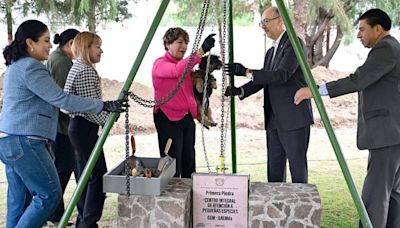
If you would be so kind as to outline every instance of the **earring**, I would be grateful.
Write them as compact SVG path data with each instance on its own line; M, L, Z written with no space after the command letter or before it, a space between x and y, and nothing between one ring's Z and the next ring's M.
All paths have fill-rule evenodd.
M34 50L34 48L31 48L31 52L35 51Z

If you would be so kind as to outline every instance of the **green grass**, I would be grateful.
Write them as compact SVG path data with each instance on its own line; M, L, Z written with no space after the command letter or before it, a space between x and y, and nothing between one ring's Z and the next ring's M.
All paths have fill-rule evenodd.
M323 211L322 216L322 227L343 227L345 228L358 227L358 215L352 199L337 161L326 136L323 129L313 129L312 133L310 146L308 154L309 164L309 183L317 186L322 202ZM266 181L266 166L265 135L265 131L258 131L241 129L237 131L237 173L250 174L250 181ZM360 152L355 147L355 134L354 130L339 130L338 138L347 160L347 164L353 177L358 190L360 191L366 173L367 155L366 151ZM113 136L108 139L104 148L109 171L124 158L123 140L124 136ZM117 195L108 193L102 217L99 227L117 227ZM154 134L145 136L136 136L137 156L146 157L152 157L157 156L158 150L156 136ZM212 171L214 171L218 155L220 153L219 142L219 131L208 131L207 134L207 152L211 166ZM0 163L0 227L5 227L6 197L7 187L3 163ZM198 172L207 172L200 138L198 137L196 146L197 155L196 159ZM75 181L71 180L67 188L67 193L63 196L68 204L75 187ZM231 167L231 158L228 154L226 157L226 164L230 173ZM74 221L76 217L76 209L70 220ZM225 151L230 151L229 140ZM201 135L199 130L197 137Z
M310 183L316 184L322 201L323 208L323 212L321 220L323 227L358 227L358 215L354 204L347 186L338 164L336 161L325 162L310 162ZM357 189L361 189L363 179L365 175L365 171L366 159L357 160L348 162L348 165L351 169L353 178L356 184Z

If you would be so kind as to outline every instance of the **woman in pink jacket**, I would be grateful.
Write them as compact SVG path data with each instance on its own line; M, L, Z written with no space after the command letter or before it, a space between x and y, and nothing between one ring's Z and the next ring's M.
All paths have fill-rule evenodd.
M201 47L193 57L193 62L189 69L190 70L181 87L173 98L163 105L154 108L154 120L158 135L158 140L161 157L165 156L164 149L168 138L172 138L173 142L168 154L172 157L176 158L176 177L191 178L192 172L195 172L195 125L193 118L197 118L197 106L194 96L191 75L192 68L199 63L202 55L210 50L214 45L215 41L213 37L216 34L210 34L204 41ZM168 29L163 37L164 47L166 51L164 55L155 61L152 70L152 77L156 100L163 98L176 87L181 77L184 77L183 73L190 57L184 58L189 40L189 36L187 32L181 28L177 27Z

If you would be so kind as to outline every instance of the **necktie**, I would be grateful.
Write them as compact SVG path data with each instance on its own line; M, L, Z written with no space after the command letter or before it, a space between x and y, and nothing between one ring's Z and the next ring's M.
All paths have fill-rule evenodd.
M269 65L269 69L272 69L273 68L273 64L275 55L275 48L274 45L271 49L272 54L271 59Z

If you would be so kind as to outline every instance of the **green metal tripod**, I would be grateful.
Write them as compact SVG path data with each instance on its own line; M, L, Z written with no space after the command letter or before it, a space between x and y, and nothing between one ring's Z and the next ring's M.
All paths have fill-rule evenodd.
M358 193L353 180L336 137L331 125L321 98L319 94L314 80L297 36L286 8L282 0L276 0L277 5L284 20L286 28L302 70L305 76L307 83L311 90L322 120L341 168L352 197L355 204L363 226L368 228L372 227L369 217ZM68 221L89 179L91 173L100 155L103 145L116 119L117 114L113 113L106 123L83 172L75 190L58 226L65 228ZM163 0L152 23L136 59L131 69L127 79L119 95L118 99L122 99L126 95L130 88L142 61L166 9L170 0ZM231 99L231 116L232 160L232 171L236 174L236 142L235 119L235 106L234 99ZM228 29L229 33L229 62L233 63L233 37L232 0L229 0L229 25ZM232 76L229 84L234 85L233 77Z

